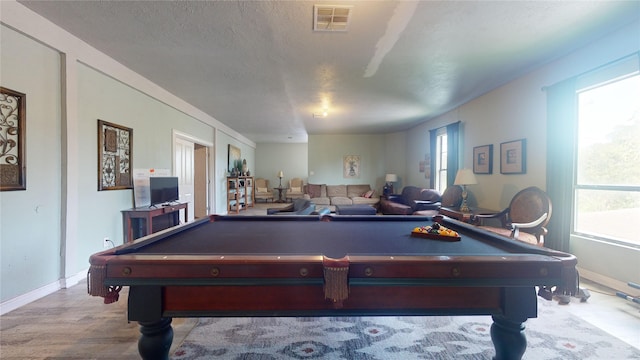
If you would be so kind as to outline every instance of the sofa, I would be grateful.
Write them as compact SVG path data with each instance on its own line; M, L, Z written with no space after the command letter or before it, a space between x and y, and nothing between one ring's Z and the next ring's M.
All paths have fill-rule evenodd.
M309 200L320 206L351 205L358 204L365 204L375 206L379 203L380 198L371 187L367 184L341 185L308 184L304 186L305 192L304 198Z
M441 195L437 190L424 188L413 186L405 186L400 194L392 194L380 199L380 212L385 215L414 215L433 216L438 215L441 204Z

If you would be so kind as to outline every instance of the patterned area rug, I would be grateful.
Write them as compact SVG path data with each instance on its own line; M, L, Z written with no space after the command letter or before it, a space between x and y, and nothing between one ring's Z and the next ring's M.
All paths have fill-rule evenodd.
M435 317L358 317L290 318L202 318L171 358L175 360L218 359L243 360L344 359L354 360L467 359L492 359L494 351L489 332L492 321L489 316ZM538 318L527 320L525 331L528 343L524 359L543 360L547 359L564 360L609 359L613 360L640 359L640 351L565 311L559 311L557 303L540 300Z

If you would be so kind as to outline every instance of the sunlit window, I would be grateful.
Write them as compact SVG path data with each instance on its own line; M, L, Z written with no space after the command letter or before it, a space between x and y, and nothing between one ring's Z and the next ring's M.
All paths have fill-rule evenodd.
M435 188L441 193L443 193L447 186L447 136L446 129L442 127L437 135L437 143L436 148L437 152L436 161L436 169Z
M637 72L578 91L578 151L576 173L574 231L583 235L625 244L640 245L640 233L637 229L637 224L640 220L640 76Z

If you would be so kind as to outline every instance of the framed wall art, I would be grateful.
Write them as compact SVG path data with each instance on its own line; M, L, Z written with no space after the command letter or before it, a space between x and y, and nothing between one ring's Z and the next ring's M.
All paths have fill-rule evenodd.
M493 158L493 144L479 146L473 148L473 172L476 174L492 174Z
M348 155L343 157L343 178L360 178L360 155Z
M500 151L501 157L500 172L503 174L522 174L526 173L526 139L513 140L515 141L505 142L500 144Z
M98 120L98 191L109 190L133 189L132 164L132 151L133 133L132 129L101 120Z
M238 167L238 162L241 162L241 149L233 145L229 144L228 147L228 171L231 173L233 169L237 169Z
M26 130L25 126L26 118L26 95L22 93L2 87L0 87L0 191L5 191L26 190L26 155L25 151L26 147Z

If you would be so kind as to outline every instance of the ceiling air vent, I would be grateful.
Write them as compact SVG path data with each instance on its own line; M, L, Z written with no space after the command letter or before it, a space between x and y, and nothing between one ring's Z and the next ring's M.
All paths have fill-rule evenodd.
M328 31L332 32L339 31L347 31L349 24L353 6L329 5L314 5L314 31Z

